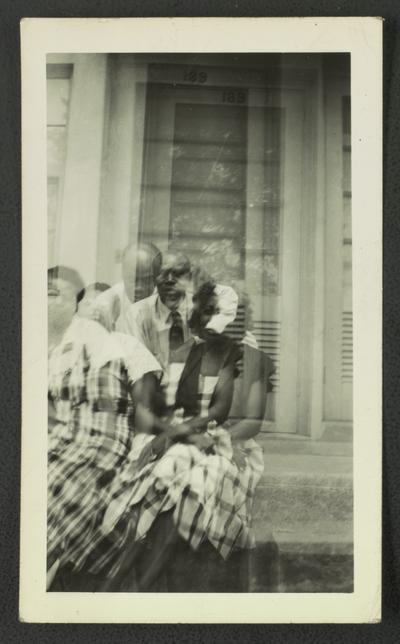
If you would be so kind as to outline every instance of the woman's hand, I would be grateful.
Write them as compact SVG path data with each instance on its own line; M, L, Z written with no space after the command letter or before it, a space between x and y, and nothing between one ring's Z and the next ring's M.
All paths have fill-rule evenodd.
M192 433L197 433L201 432L206 429L208 423L208 419L200 416L197 416L192 418L188 421L188 425L189 425Z
M209 434L205 433L199 434L192 434L187 438L187 442L196 446L200 450L206 452L211 451L215 444L214 440Z
M193 431L192 427L188 424L184 422L174 425L169 432L169 436L173 439L177 440L188 437L189 436L193 433Z
M146 444L142 450L137 461L138 470L146 466L150 460L157 458L170 447L172 441L187 438L193 431L186 423L179 423L181 424L166 428L162 434L160 434Z
M241 470L245 469L246 465L246 460L244 451L240 448L234 445L233 450L233 460L238 468L240 470Z

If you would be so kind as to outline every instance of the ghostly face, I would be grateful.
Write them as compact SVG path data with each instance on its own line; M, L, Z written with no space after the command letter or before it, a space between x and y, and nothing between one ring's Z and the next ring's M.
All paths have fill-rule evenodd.
M154 257L149 253L144 250L139 248L138 250L129 250L124 257L122 265L122 275L125 291L128 298L133 303L147 297L153 293L155 286L155 280L153 262Z
M48 282L48 322L50 331L61 331L68 327L77 309L77 290L72 284L60 278L56 278Z
M132 303L135 302L135 279L136 259L131 251L124 259L122 265L122 275L125 291L127 296Z
M153 259L149 254L144 251L139 249L137 256L136 267L136 276L134 288L135 288L135 301L138 301L147 297L153 293L155 286L155 280L153 263Z

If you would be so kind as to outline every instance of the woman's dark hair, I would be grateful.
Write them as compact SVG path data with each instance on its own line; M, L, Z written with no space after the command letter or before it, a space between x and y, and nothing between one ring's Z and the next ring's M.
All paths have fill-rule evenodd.
M57 279L61 279L65 281L74 286L77 292L77 302L79 302L78 297L83 289L84 292L84 284L82 279L80 275L76 270L66 266L62 265L57 265L48 269L48 282L52 282L52 281Z
M77 296L77 301L78 303L84 298L85 294L89 291L95 291L100 293L105 291L111 288L109 284L100 282L95 282L87 286L80 291Z
M202 315L205 311L210 300L215 294L216 283L211 280L200 285L193 297L193 303L196 305L193 309L189 321L189 328L198 333L202 325Z

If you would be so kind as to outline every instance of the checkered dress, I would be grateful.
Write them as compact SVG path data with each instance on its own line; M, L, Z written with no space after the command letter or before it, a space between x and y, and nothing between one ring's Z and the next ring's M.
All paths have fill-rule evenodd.
M81 564L91 550L91 539L101 523L104 512L111 499L111 482L117 469L130 451L132 439L132 420L133 410L129 394L129 379L121 356L121 349L108 333L95 323L74 321L60 345L54 350L49 359L49 404L52 408L55 422L49 430L48 467L48 523L47 536L48 566L58 559L60 563Z
M209 430L215 441L215 446L212 454L206 454L193 445L176 443L158 460L149 463L138 473L136 465L137 459L144 444L152 440L151 436L135 437L132 450L127 461L112 484L112 498L104 517L101 532L111 546L106 552L97 557L89 571L99 573L111 561L115 562L108 571L109 576L116 574L119 568L118 548L122 553L128 539L140 540L145 537L153 523L161 513L172 510L175 525L180 536L196 550L207 539L226 560L235 548L251 548L255 546L251 523L251 511L254 492L264 467L262 450L253 439L234 444L236 449L240 449L245 457L246 467L239 469L233 457L233 449L228 429L221 427ZM201 375L199 383L200 408L203 415L207 413L211 398L219 378ZM170 365L168 381L167 400L170 404L174 398L183 366L180 362ZM94 547L102 540L99 534L93 542Z

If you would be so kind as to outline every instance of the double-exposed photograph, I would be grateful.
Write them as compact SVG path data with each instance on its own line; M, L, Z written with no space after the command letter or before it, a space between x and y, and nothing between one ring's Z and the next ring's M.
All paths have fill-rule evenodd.
M41 88L45 89L47 247L43 247L47 273L47 447L44 485L46 500L45 592L52 602L73 593L127 597L158 592L160 602L170 594L250 594L310 596L314 594L351 596L355 592L354 413L354 311L353 171L354 86L352 56L346 49L310 51L214 51L209 47L203 51L161 50L133 51L47 51Z
M122 590L330 592L352 591L352 281L350 56L346 54L90 55L47 56L49 411L48 562L50 590Z

